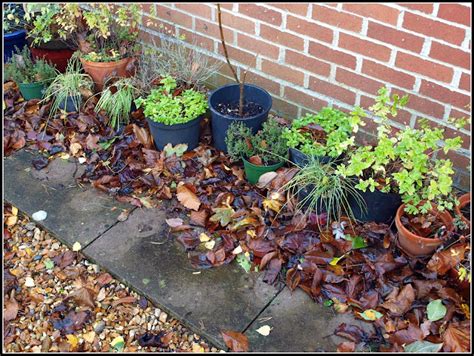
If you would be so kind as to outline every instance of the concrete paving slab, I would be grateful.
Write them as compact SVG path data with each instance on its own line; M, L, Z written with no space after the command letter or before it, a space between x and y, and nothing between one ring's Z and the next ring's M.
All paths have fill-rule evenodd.
M125 209L134 209L131 205L118 202L111 197L89 186L85 188L78 186L75 179L81 174L81 169L74 163L61 159L54 160L43 170L37 171L30 162L39 155L22 150L4 159L4 199L12 204L31 217L36 211L43 210L47 212L47 218L39 224L52 233L65 244L71 246L77 241L84 247L116 223L118 215Z
M229 265L207 270L197 270L193 269L183 248L175 239L174 233L169 235L166 223L166 210L163 206L161 209L136 209L127 220L118 224L104 234L83 251L86 256L105 268L112 274L148 297L161 308L219 347L225 348L221 335L221 330L231 330L243 332L274 297L279 290L262 282L263 273L246 273L234 262Z
M249 340L249 346L252 351L267 352L335 352L339 343L348 340L332 334L340 324L356 325L368 332L373 328L371 324L354 318L351 313L338 314L331 308L315 302L299 288L292 292L286 287L253 323L245 333ZM268 336L261 335L256 330L265 325L273 328Z

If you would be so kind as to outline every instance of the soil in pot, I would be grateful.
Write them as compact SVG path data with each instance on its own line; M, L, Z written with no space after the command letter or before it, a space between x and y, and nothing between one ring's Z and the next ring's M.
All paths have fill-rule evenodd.
M243 116L240 116L239 111L239 105L238 101L233 103L221 103L217 104L216 109L220 114L242 119L243 118L255 116L262 113L265 109L257 103L253 102L245 102L243 109Z

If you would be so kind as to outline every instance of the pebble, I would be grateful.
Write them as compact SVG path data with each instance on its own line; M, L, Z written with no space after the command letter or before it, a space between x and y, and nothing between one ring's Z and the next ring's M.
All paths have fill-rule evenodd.
M101 332L105 329L105 325L106 325L104 321L100 321L95 325L94 330L97 334L103 333Z
M163 323L166 323L168 315L166 313L162 312L159 317L159 321Z
M36 225L35 223L31 222L30 222L26 224L25 227L27 230L31 231L35 229Z

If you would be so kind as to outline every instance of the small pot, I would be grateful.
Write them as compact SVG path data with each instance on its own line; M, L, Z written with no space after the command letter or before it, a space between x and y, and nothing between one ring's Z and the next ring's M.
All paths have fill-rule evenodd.
M463 222L467 225L469 230L470 230L471 226L470 220L469 220L462 214L461 209L465 207L466 205L470 204L471 198L471 193L466 193L459 198L459 203L460 204L455 207L455 211L456 215L460 216Z
M49 62L55 66L58 71L64 73L67 67L68 62L72 55L73 55L74 51L70 49L58 49L60 50L47 49L31 47L30 49L33 59L43 59Z
M96 86L97 91L102 91L106 80L110 77L121 77L119 78L128 77L132 74L127 71L127 66L132 59L130 58L125 58L118 61L108 62L96 62L88 61L82 58L79 58L82 64L85 72L91 76Z
M295 148L289 148L290 154L290 161L296 165L300 167L303 167L307 165L310 159L308 155L299 150ZM337 164L339 160L343 158L344 154L341 154L340 156L335 159L333 157L327 156L318 156L314 155L313 157L325 164L330 162L333 161L332 165L336 165Z
M239 101L240 95L240 86L237 84L229 84L221 87L215 90L209 97L208 102L211 113L213 145L218 149L227 153L227 147L225 141L227 130L233 122L243 122L247 127L251 128L253 135L261 128L263 122L267 119L269 111L272 105L272 99L269 93L265 90L257 86L249 84L244 84L244 92L245 100L251 102L255 102L263 107L263 112L254 116L243 118L237 118L219 113L216 109L217 105L223 103L234 103Z
M4 42L4 63L8 61L12 56L15 51L15 47L19 47L17 48L21 51L26 44L26 30L22 30L15 31L13 32L3 34Z
M25 100L38 99L42 99L43 96L46 89L46 85L42 82L37 82L33 83L20 83L19 86L20 91L22 95Z
M351 195L348 199L349 205L356 220L362 222L368 222L372 221L378 223L385 223L390 225L394 218L398 209L402 203L401 198L399 194L382 192L376 189L374 192L368 190L364 192L362 191L358 191L362 199L365 203L365 207L362 207L358 204L356 199Z
M68 96L65 102L62 102L58 105L59 109L63 110L69 113L70 112L79 112L81 104L82 104L82 97L83 96L80 95L76 96ZM73 99L76 98L76 100Z
M427 238L416 235L410 231L401 223L401 218L404 214L405 203L398 208L396 215L395 222L398 232L398 240L400 248L412 256L422 256L431 254L445 241L435 238ZM442 211L438 211L435 206L431 211L432 214L436 214L446 227L448 232L452 232L454 230L453 219L451 215L446 210Z
M252 184L256 184L262 174L275 171L284 165L284 162L280 162L272 165L255 165L243 158L244 166L245 173L248 181Z
M188 151L197 147L199 143L200 127L200 123L203 117L202 115L197 118L186 123L181 124L167 125L153 121L147 118L147 121L154 140L155 147L161 151L169 143L173 146L180 144L188 144Z

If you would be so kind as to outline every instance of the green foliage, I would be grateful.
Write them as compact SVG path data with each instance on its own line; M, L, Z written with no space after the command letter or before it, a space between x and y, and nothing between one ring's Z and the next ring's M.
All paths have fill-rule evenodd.
M330 163L323 163L314 156L309 156L309 160L308 164L300 169L298 173L286 184L282 188L296 197L308 189L310 193L305 197L298 200L296 210L305 214L316 213L325 210L328 216L327 222L329 226L330 220L339 221L341 216L345 215L352 219L354 218L349 202L351 196L363 211L367 208L360 194L354 187L355 183L353 178L344 177L336 172ZM360 241L356 241L357 246L361 246Z
M25 46L21 51L15 46L15 52L10 59L5 68L4 75L6 79L15 81L17 84L23 83L48 82L52 80L58 73L54 66L43 59L39 59L35 61L32 60L30 50Z
M29 30L28 33L28 37L33 38L32 45L35 46L47 43L53 39L58 39L59 35L55 22L55 18L59 13L61 8L59 4L51 3L38 3L34 4L26 4L25 18L28 23Z
M229 155L234 162L243 158L247 158L258 155L266 165L288 158L288 146L287 141L283 134L284 127L280 125L274 120L269 119L263 123L262 128L255 136L251 130L241 121L237 121L231 124L227 132L225 140Z
M328 156L336 158L354 144L354 138L351 134L357 132L360 124L362 125L362 118L366 115L360 108L356 108L349 116L334 108L324 107L318 114L314 115L309 114L293 121L291 127L284 130L283 135L288 141L289 147L298 149L307 155ZM315 140L310 130L317 125L319 125L322 132L322 136Z
M76 107L80 106L82 98L81 93L82 90L92 90L94 86L92 79L89 75L82 73L82 66L77 56L73 56L69 62L65 73L59 75L55 78L46 91L44 101L51 99L53 100L50 110L50 116L54 115L59 110L60 106L65 107L69 96L71 97Z
M24 14L24 10L22 4L4 4L3 7L3 27L4 33L8 33L17 31L25 28Z
M420 128L414 129L408 127L391 136L391 129L387 119L389 115L395 117L399 108L405 106L408 101L408 95L401 98L396 95L389 98L387 88L381 88L373 106L369 108L377 118L378 125L377 132L377 142L374 146L368 145L359 147L351 154L350 159L347 163L339 165L338 172L344 176L349 177L354 176L360 178L359 183L355 187L363 191L379 189L384 192L397 191L406 205L406 212L414 215L428 212L434 202L441 211L446 208L451 209L454 203L448 197L452 188L452 177L454 173L450 159L433 158L435 153L442 150L445 154L460 147L462 138L444 139L444 129L429 127L431 126L421 123ZM440 144L444 140L444 147Z
M136 95L137 91L132 78L122 78L110 85L101 92L101 96L94 109L96 112L105 111L109 119L108 123L112 127L117 130L124 124L128 124L132 103Z
M430 302L427 306L427 312L428 320L433 321L437 321L442 319L446 315L447 309L443 304L441 299L437 299Z
M192 89L185 90L181 92L177 88L177 83L172 77L165 77L160 82L162 85L156 89L151 90L151 92L145 99L141 97L135 100L137 107L144 107L144 115L151 120L157 122L167 125L182 124L195 119L206 112L208 106L206 98L204 94ZM176 91L179 94L175 95Z

